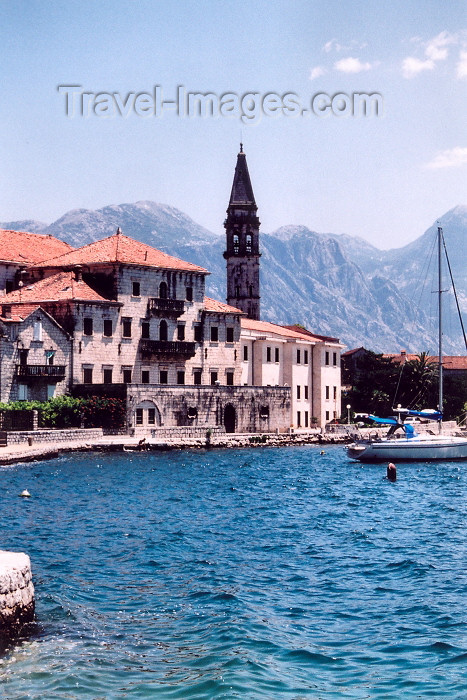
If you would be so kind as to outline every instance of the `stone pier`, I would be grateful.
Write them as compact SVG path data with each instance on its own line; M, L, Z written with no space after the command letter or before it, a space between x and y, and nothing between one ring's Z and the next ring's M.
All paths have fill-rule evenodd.
M31 565L29 556L24 553L0 551L0 639L9 637L17 631L23 623L30 621L34 618L34 587L32 581Z

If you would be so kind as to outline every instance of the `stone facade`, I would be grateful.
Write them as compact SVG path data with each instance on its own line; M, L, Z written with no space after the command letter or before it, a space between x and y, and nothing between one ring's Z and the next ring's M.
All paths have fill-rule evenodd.
M20 316L21 311L16 308L15 317L3 306L3 315L0 320L0 400L5 403L18 400L35 400L44 401L52 397L65 394L69 387L71 368L71 344L69 336L51 316L38 307L33 311L25 311L25 319Z
M149 431L153 428L184 426L211 428L224 424L226 432L240 432L245 433L285 431L288 427L290 412L290 387L192 386L170 387L134 385L129 388L128 405L128 424L134 429L145 429Z

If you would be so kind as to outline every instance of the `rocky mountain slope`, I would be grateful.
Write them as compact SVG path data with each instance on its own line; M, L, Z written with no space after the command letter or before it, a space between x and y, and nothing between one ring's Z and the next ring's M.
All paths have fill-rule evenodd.
M436 353L435 296L433 292L433 280L425 270L436 228L432 227L412 243L400 249L381 251L360 238L341 234L320 234L301 226L285 226L270 234L261 233L261 306L263 319L286 324L298 322L318 333L339 337L349 348L363 345L376 351L396 352L403 349ZM207 294L221 300L225 299L225 284L224 237L213 234L173 207L152 202L139 202L135 204L112 205L96 211L74 209L47 227L36 222L12 222L0 225L5 228L27 228L56 236L77 247L114 233L118 226L128 235L174 255L208 268L212 272L207 281ZM467 230L467 207L458 206L441 218L461 303L467 313L467 272L465 238ZM445 350L450 353L465 353L458 323L454 322L453 307L446 294L448 312L445 336Z

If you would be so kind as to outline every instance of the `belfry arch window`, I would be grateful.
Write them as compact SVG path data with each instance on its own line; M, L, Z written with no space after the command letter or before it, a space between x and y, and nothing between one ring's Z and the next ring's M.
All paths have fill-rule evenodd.
M235 233L233 237L233 242L234 252L236 255L239 251L239 236L236 234Z
M251 253L252 251L252 238L250 234L247 234L246 237L246 251L247 253Z
M159 286L159 298L163 299L167 299L168 293L167 287L167 283L164 281L162 281Z
M235 286L235 297L238 298L240 297L240 288L237 284L237 286Z
M159 340L162 341L167 341L168 335L168 328L167 323L165 320L161 320L159 328Z

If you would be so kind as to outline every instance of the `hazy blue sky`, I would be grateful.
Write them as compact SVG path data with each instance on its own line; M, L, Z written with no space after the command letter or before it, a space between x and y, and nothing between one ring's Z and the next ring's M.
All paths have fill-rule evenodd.
M0 221L29 218L50 222L72 208L92 208L147 199L176 206L214 232L221 233L241 132L264 232L288 224L303 224L317 231L358 234L379 247L395 247L410 242L453 205L466 203L467 167L467 6L464 1L378 0L212 1L50 1L0 1L2 45ZM377 117L294 115L282 113L249 120L238 116L184 117L167 108L160 117L139 115L131 108L127 116L98 116L89 101L90 116L66 116L64 94L57 91L58 85L79 85L88 93L117 93L124 101L129 93L150 93L159 85L165 100L173 100L180 84L189 92L246 94L294 93L306 109L316 93L381 93L384 115Z

